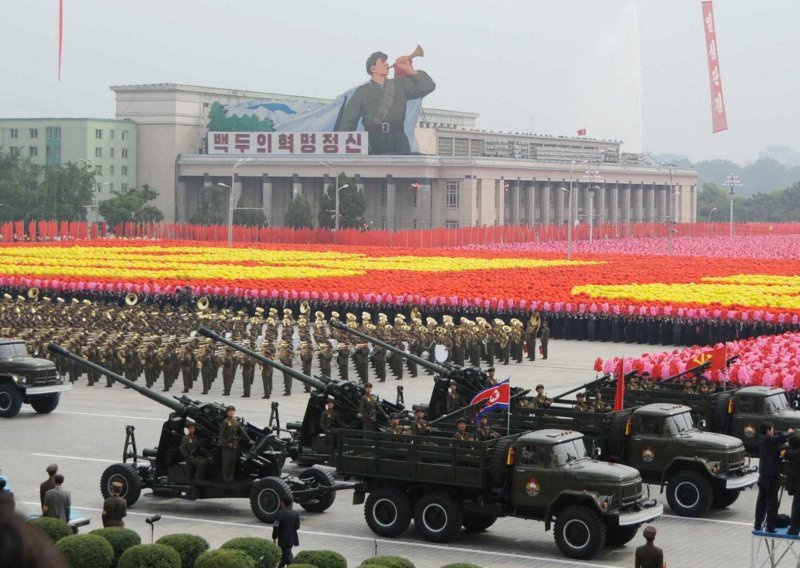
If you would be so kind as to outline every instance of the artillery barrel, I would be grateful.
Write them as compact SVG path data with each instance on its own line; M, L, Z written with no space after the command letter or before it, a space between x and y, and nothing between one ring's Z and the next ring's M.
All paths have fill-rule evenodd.
M332 379L325 377L326 380L306 375L292 368L275 361L247 348L237 344L204 327L200 327L197 332L204 336L212 339L254 358L263 364L270 366L283 372L295 379L322 392L326 391L328 382Z
M358 330L349 327L337 321L332 321L330 324L346 332L383 347L387 350L404 357L412 361L425 368L435 372L444 377L448 377L452 372L452 370L402 350L392 345L370 336Z
M144 396L161 404L175 411L181 411L185 406L173 398L163 395L147 387L143 386L89 360L77 355L57 344L53 343L48 343L48 350L52 353L57 354L70 359L88 368L96 371L138 392Z

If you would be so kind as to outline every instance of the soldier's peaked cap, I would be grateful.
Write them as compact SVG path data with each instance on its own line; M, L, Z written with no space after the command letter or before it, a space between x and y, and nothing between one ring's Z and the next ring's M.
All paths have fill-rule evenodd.
M457 421L457 424L461 423L465 423L466 425L467 420L463 418L459 418Z
M234 410L235 412L235 407L233 405L230 405L226 406L226 412L230 410Z
M371 54L366 61L366 70L367 74L372 75L371 68L378 60L383 59L388 59L388 55L380 51L376 51Z

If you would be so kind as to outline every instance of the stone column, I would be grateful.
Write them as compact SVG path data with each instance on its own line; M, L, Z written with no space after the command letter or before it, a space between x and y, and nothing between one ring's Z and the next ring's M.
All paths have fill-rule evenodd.
M431 179L427 178L418 180L419 186L417 190L417 204L415 213L416 227L420 229L427 228L431 228L432 224L431 213L431 200L432 194Z
M527 226L533 226L536 222L535 215L536 193L536 181L526 182L527 189L526 212L525 216Z
M595 220L596 224L602 224L606 223L606 194L609 190L608 186L604 180L599 186L596 197L596 207L597 215Z
M656 186L652 185L645 190L645 207L646 211L644 220L647 222L653 222L655 219L655 187Z
M661 191L657 191L658 201L656 215L661 222L669 222L670 218L670 211L668 206L669 200L669 187L664 186Z
M520 188L521 182L519 178L514 182L509 182L511 185L510 189L511 191L511 206L510 225L520 225Z
M611 224L615 224L619 223L619 218L620 218L618 209L619 205L619 182L616 182L610 190L611 192L609 206L609 221Z
M262 174L262 208L268 225L273 225L274 221L270 218L273 210L272 203L272 182L268 174Z
M632 218L631 203L632 183L628 182L627 186L623 188L622 193L622 221L625 225L631 223Z
M640 223L643 219L643 183L641 183L634 189L633 218L634 222Z
M302 180L298 174L292 174L292 200L294 200L298 195L302 195L303 189L303 185Z
M544 182L543 184L540 205L540 222L543 224L551 224L550 215L551 191L550 182ZM556 202L561 205L557 208L556 214L559 220L556 224L560 224L559 208L563 211L563 202L558 201Z
M495 204L495 212L493 224L499 226L505 225L505 181L502 177L498 180L495 180L495 192L494 196Z
M386 205L385 210L386 228L391 231L395 231L397 227L396 206L396 184L394 178L390 175L386 175Z

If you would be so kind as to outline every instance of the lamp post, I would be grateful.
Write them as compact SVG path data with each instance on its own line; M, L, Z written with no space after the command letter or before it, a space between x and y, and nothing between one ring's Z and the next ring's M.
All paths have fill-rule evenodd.
M715 211L718 209L715 207L711 209L708 214L707 223L710 223L711 217L714 211Z
M321 164L334 170L334 182L335 194L334 198L335 202L334 207L334 245L336 242L336 235L338 232L340 224L339 202L339 192L343 189L349 188L351 186L346 183L340 186L338 184L338 178L339 172L335 170L335 165L331 162L318 162Z
M584 216L588 217L589 233L589 244L591 245L593 241L593 222L594 212L593 203L594 191L601 189L600 188L599 183L604 181L601 177L598 170L586 170L586 175L583 181L589 184L596 184L587 188L587 210Z
M726 178L722 184L730 187L730 219L729 223L730 227L730 231L729 238L733 238L734 233L733 224L733 209L734 191L734 187L741 187L742 185L741 180L735 174L729 174Z
M232 168L231 184L229 185L221 183L216 184L221 187L227 187L229 190L229 202L228 217L227 232L228 248L232 248L233 236L233 214L235 206L234 201L234 193L236 169L243 164L252 161L252 158L241 158L235 162Z

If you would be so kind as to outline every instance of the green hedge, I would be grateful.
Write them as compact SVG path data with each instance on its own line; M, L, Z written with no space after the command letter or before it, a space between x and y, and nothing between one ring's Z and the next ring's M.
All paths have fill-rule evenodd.
M68 562L69 568L111 568L114 557L114 550L109 542L101 536L88 534L66 536L54 544Z
M294 563L301 563L310 564L319 568L347 568L347 563L344 557L340 554L336 552L327 550L304 550L294 556Z
M156 542L158 544L168 546L174 549L179 555L181 559L181 568L193 568L195 561L201 554L209 549L209 543L202 537L195 535L183 533L178 533L161 536Z
M415 568L414 564L407 559L396 556L377 556L366 560L361 564L360 568L366 568L369 566L377 566L385 568Z
M181 558L177 551L168 546L160 544L140 544L130 548L124 552L119 561L118 568L181 568Z
M116 567L122 554L128 549L136 545L141 544L141 539L136 531L122 527L109 527L93 530L88 534L94 534L103 538L110 543L114 551L114 558L112 562L112 567Z
M299 564L294 562L290 565L291 567L292 568L317 568L315 565L311 564Z
M54 542L56 542L62 538L74 534L72 529L64 520L47 517L40 517L30 521L30 524L38 528L48 537Z
M245 552L241 550L231 549L219 549L205 552L197 558L193 568L257 568L256 562Z
M444 568L482 568L478 565L477 565L470 563L452 563L441 567Z
M219 548L224 549L232 549L244 551L255 561L259 567L261 558L265 557L264 565L271 568L277 565L281 555L281 549L270 540L256 537L237 537L226 542Z

